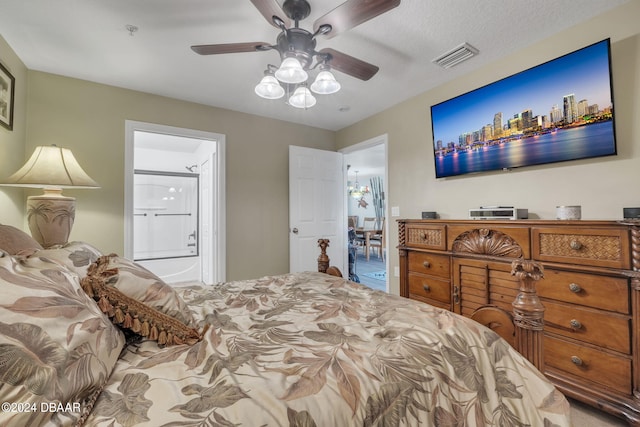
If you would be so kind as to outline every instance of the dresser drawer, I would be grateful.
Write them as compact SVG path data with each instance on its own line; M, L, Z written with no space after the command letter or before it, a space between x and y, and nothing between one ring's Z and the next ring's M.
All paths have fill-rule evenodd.
M446 229L445 225L431 224L407 224L406 226L405 233L406 245L411 247L418 248L441 250L446 250Z
M413 299L423 300L426 298L436 300L448 304L451 300L451 296L450 281L438 279L430 276L410 272L408 276L409 286L409 297Z
M545 366L558 369L575 377L579 380L588 380L628 395L632 393L631 386L632 377L631 372L631 360L621 356L617 356L585 346L577 345L545 334L544 343L544 359Z
M590 343L601 347L629 354L631 349L630 318L622 315L614 315L608 312L548 301L544 301L543 304L545 308L544 319L545 330L564 336Z
M533 258L542 261L569 263L584 265L615 268L626 269L630 268L630 244L628 231L624 229L603 229L582 227L562 228L540 228L532 227Z
M536 290L540 297L612 311L625 314L630 313L629 302L629 290L628 279L624 278L572 272L563 271L547 268L544 272L544 278L536 283Z
M450 275L450 259L448 255L443 255L415 252L411 251L408 255L408 268L409 272L414 272L437 276L444 278L449 279Z

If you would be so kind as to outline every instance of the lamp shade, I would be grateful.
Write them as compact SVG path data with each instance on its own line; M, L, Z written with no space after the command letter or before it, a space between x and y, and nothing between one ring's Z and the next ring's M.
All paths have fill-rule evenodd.
M314 82L310 87L313 92L320 94L332 94L337 92L340 90L341 86L330 71L321 71L317 76Z
M260 82L255 88L255 93L259 96L266 99L278 99L284 96L285 91L279 83L277 79L272 75L265 75Z
M99 188L99 186L81 167L70 150L52 145L50 146L37 146L29 160L17 171L2 182L2 185L42 188Z
M294 107L304 109L312 107L316 104L316 99L309 90L308 88L303 86L304 87L299 87L295 90L293 95L289 99L289 104Z
M308 74L304 70L299 60L293 57L288 57L283 60L279 69L275 73L275 77L282 82L292 84L301 83L307 80Z
M3 181L0 185L24 187L44 188L44 194L39 196L29 196L27 200L27 219L32 236L45 248L67 243L75 218L75 198L62 195L62 188L99 188L98 184L81 168L70 150L52 145L37 147L28 161L16 172Z

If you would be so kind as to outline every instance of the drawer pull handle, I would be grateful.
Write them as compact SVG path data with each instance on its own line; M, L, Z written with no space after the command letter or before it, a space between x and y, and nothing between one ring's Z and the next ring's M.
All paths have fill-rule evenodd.
M572 356L571 358L571 362L575 365L578 366L583 366L583 362L581 358L577 356Z
M570 243L570 248L574 250L578 250L582 249L583 245L579 241L575 240L572 240Z
M430 262L429 261L425 261L424 260L423 265L426 268L430 268L431 266Z
M574 293L578 293L582 291L582 290L581 286L575 283L570 283L569 286L570 291Z
M581 329L582 327L582 326L581 322L575 319L573 319L570 321L570 325L572 329Z
M427 235L426 232L421 232L420 234L420 238L423 240L426 240L427 239Z
M423 285L423 288L425 292L430 292L430 286L428 285Z

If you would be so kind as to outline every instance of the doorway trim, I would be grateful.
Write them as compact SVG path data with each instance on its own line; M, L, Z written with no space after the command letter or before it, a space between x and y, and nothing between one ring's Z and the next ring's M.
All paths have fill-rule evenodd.
M213 277L212 283L224 282L226 278L226 209L225 176L226 136L222 134L190 129L129 120L125 120L124 193L124 249L125 257L133 260L133 200L134 150L135 146L134 133L137 131L162 134L212 141L216 147L214 159L215 163L215 170L214 185L212 197L213 207L212 254L212 269L215 273Z
M385 196L385 205L384 214L387 219L385 222L385 235L389 236L389 209L388 186L388 134L383 134L339 150L344 156L358 151L368 149L380 145L384 145L384 176L383 189ZM347 190L348 184L347 163L343 158L343 177L344 181L343 186L344 214L346 222L347 210L347 200L349 196ZM390 280L389 273L389 241L388 236L385 241L385 246L383 250L386 251L387 256L385 256L386 286L388 293ZM344 265L348 265L348 253L345 249L344 260Z

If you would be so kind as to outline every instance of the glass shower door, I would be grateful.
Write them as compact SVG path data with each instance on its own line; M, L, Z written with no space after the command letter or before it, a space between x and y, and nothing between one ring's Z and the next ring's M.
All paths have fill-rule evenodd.
M134 257L135 261L198 256L198 194L199 178L198 174L189 174L136 170L134 176Z

